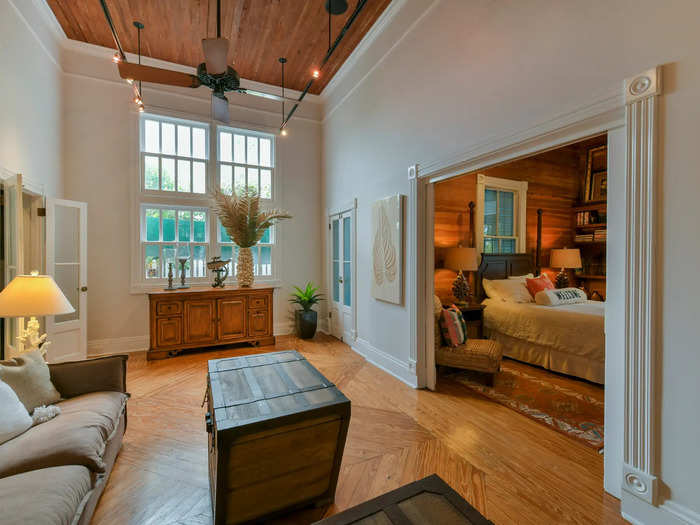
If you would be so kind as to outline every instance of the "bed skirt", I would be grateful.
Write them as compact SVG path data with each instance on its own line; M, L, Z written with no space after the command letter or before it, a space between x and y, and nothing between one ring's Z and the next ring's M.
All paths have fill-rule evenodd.
M494 330L489 330L487 336L491 339L500 342L503 348L503 355L521 361L543 367L550 370L585 379L600 384L604 384L605 376L605 366L604 362L590 360L584 357L568 354L562 351L509 336Z

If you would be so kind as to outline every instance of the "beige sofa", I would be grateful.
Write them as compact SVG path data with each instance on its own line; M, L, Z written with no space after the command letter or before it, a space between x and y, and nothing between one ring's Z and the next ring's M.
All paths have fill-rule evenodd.
M127 356L120 355L90 360L50 365L51 379L64 400L58 403L62 412L53 419L38 425L0 446L0 524L5 525L25 524L40 525L68 524L81 525L89 523L116 459L126 427L126 366Z

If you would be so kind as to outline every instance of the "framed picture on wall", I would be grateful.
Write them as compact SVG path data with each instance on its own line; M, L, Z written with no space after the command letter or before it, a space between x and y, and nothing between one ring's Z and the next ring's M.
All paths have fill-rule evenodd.
M396 304L402 304L403 276L403 195L395 195L377 201L372 204L372 283L371 290L373 298Z
M583 201L586 202L607 200L607 144L588 150L587 166L585 184L583 195Z

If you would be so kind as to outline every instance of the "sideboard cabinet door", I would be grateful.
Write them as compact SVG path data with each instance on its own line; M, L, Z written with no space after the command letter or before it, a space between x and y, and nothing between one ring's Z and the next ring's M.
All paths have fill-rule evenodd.
M259 337L271 335L270 317L267 309L251 309L249 312L249 337Z
M218 323L218 339L221 341L243 339L247 337L246 324L246 297L242 297L223 298L217 299Z
M158 346L167 346L178 345L182 343L182 323L180 317L168 317L164 318L157 318L156 323L156 342Z
M215 325L216 316L215 313L215 302L212 300L185 300L185 343L203 343L212 342L216 340Z

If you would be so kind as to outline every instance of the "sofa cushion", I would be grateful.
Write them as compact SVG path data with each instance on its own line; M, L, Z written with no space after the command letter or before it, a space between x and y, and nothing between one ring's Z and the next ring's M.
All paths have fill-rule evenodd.
M92 480L90 471L83 466L71 465L32 471L0 479L0 498L2 513L0 520L3 525L22 525L26 524L39 525L69 525L76 522L92 489Z
M104 472L105 468L103 457L106 443L116 429L127 399L127 395L117 392L95 392L60 402L61 414L51 420L34 427L17 437L0 446L0 478L37 469L66 465L82 465L95 472Z
M20 355L8 360L0 361L0 379L6 382L15 392L30 414L37 406L50 405L60 400L61 396L51 381L49 368L40 350L35 350Z
M25 407L21 402L12 388L0 379L0 445L23 433L32 426L32 418L27 411Z

